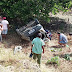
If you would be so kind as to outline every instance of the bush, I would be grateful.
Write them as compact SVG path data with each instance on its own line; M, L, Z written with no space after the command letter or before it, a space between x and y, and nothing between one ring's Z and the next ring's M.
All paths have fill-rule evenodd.
M48 22L50 22L49 15L50 11L51 12L54 14L55 14L60 11L64 11L64 12L68 11L68 9L72 7L72 0L56 0L58 1L54 0L0 0L0 14L4 16L5 16L13 21L15 20L15 23L19 21L19 25L21 21L22 23L22 20L25 24L28 20L28 19L32 18L30 19L36 18L40 19L40 18Z
M58 52L62 51L62 48L50 48L52 53L53 52L60 51Z
M54 56L56 57L53 57L49 60L48 60L46 64L48 65L49 64L55 64L59 65L59 56Z

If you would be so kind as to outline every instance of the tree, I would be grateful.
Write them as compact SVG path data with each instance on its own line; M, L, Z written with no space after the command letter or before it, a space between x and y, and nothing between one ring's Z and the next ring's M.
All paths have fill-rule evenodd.
M0 0L0 8L1 12L0 10L1 13L0 14L2 14L8 17L9 18L13 19L17 19L21 21L21 20L25 22L29 19L32 18L41 18L47 21L48 23L49 19L49 14L51 11L54 15L55 14L60 11L64 11L65 12L70 8L72 7L72 1L70 0Z

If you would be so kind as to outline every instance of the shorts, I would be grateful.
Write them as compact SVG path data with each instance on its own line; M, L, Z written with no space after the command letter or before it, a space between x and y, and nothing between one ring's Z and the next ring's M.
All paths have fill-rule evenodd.
M7 28L7 30L3 30L2 33L3 34L7 34L8 30Z
M35 60L37 57L37 63L40 64L41 62L41 54L37 54L33 53L33 59Z
M58 42L60 43L65 44L68 42L63 41Z

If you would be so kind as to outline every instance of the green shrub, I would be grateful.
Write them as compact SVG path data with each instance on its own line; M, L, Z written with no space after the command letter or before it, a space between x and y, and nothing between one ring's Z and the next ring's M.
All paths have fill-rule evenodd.
M51 52L62 51L62 48L51 48Z
M59 56L54 56L56 57L53 57L49 60L48 60L46 64L55 64L59 65Z
M56 14L57 12L61 11L65 12L69 10L68 9L72 7L72 0L0 0L0 14L4 16L5 16L10 19L14 22L15 22L16 25L16 22L18 26L20 23L18 22L24 21L22 22L26 23L28 19L33 18L31 19L35 18L39 18L38 19L40 18L48 22L50 22L49 15L50 12L52 12L52 14ZM62 25L61 28L62 29L63 29Z

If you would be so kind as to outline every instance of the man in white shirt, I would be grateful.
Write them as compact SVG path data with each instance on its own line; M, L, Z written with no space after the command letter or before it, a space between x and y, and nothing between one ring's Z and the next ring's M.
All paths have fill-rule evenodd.
M2 33L3 37L7 38L6 37L6 35L8 31L8 27L9 23L6 19L6 17L3 17L2 23L3 27L3 29Z

